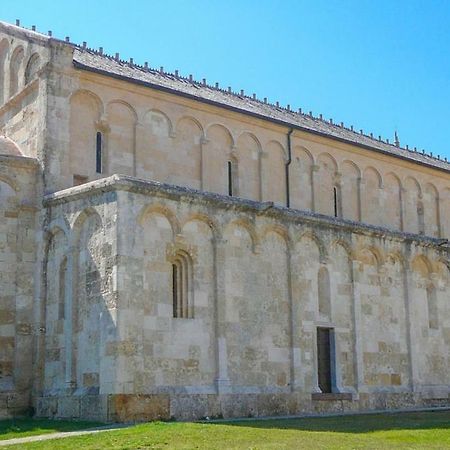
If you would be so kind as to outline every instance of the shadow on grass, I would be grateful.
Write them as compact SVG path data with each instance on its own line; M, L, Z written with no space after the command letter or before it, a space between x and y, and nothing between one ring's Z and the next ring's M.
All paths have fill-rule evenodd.
M81 430L92 428L104 425L103 423L88 421L75 421L55 420L43 419L20 418L16 419L0 420L0 439L8 439L17 437L56 432L61 432Z
M450 429L450 410L448 411L418 412L404 413L391 413L337 416L329 417L309 417L294 419L269 419L210 422L211 425L228 425L240 427L246 427L266 429L276 429L312 431L319 432L364 433L377 431L398 430Z

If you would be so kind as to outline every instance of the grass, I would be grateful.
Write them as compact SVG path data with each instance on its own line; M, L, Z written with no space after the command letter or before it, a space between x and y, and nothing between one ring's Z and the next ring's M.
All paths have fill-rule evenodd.
M13 419L0 421L0 440L10 439L29 436L39 435L57 432L61 432L83 430L103 425L102 423L86 421L73 421L57 420L37 419L26 418L22 419Z
M252 449L299 449L303 450L338 449L450 449L450 411L344 416L337 417L265 420L251 420L232 422L202 423L157 422L142 424L120 430L57 440L38 442L7 448L40 449L75 449L80 448L89 450L116 449L126 450L149 449Z

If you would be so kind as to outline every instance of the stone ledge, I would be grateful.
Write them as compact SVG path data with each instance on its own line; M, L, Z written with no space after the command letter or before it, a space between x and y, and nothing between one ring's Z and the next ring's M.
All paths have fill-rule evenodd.
M311 396L312 401L352 401L353 397L351 393L312 393Z
M426 247L434 247L445 252L446 248L440 247L446 239L444 239L404 232L341 218L337 218L309 211L294 209L276 205L271 202L261 202L204 191L153 181L144 180L126 175L114 174L114 175L45 195L43 203L46 208L110 192L122 191L179 201L193 200L207 204L211 204L218 208L226 210L244 211L273 218L285 220L295 223L300 222L312 224L317 226L347 231L358 234L380 237L402 242L415 242Z

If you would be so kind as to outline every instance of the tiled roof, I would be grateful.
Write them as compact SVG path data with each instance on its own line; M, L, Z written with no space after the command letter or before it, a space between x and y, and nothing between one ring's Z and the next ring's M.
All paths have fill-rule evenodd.
M423 153L402 148L357 132L345 127L302 113L291 111L285 108L258 100L248 96L215 87L187 78L118 60L112 57L85 49L75 47L73 59L75 67L100 73L181 95L226 108L310 132L367 148L373 150L450 172L450 163Z
M352 130L307 114L292 111L277 105L272 104L238 93L212 86L187 78L123 61L97 51L71 43L68 38L64 41L0 21L0 26L8 32L14 32L18 31L31 37L65 44L74 48L73 62L74 66L80 69L88 70L184 96L270 121L348 143L431 167L450 172L450 162L429 155L418 151L409 150Z

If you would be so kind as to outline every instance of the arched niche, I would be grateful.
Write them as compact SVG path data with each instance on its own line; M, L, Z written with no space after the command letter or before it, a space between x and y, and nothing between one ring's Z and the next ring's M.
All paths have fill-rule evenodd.
M25 71L25 85L26 85L31 82L36 75L40 67L40 57L38 53L33 53L28 60Z
M362 199L362 221L369 224L378 225L384 225L386 221L386 214L384 210L384 206L382 200L382 181L380 173L373 167L367 167L363 173L363 179L364 185Z
M352 161L346 160L341 165L341 194L340 201L343 218L356 221L360 219L359 203L360 195L360 183L361 173L359 167Z
M291 163L290 170L291 206L297 209L312 211L313 209L313 197L312 172L314 161L312 154L304 147L295 146L293 150L293 159Z
M286 206L286 171L285 167L286 161L286 154L283 146L278 141L271 141L263 148L262 163L262 199L265 201L272 201L278 205L282 206Z
M6 61L9 49L9 45L8 40L5 38L0 41L0 106L6 101L7 97L7 91L5 75L6 73Z
M22 66L24 57L24 50L22 46L20 46L15 48L13 52L10 60L9 81L9 97L14 96L18 91L21 86L21 82L23 70Z
M260 200L260 166L261 146L257 138L252 133L244 132L239 137L237 141L237 152L239 160L238 169L239 191L239 196L245 198L253 200Z
M388 173L384 178L384 203L385 225L394 230L402 230L402 222L401 185L400 179L394 173Z
M335 188L337 195L339 189L336 178L338 169L335 159L328 153L321 153L317 159L317 165L318 169L315 175L315 189L314 193L315 197L315 211L321 214L332 216L336 216L335 199Z

